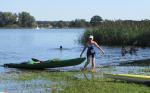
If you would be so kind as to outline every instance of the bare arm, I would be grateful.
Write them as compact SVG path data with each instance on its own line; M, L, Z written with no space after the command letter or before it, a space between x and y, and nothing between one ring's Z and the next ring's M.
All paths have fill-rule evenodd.
M82 55L84 52L86 48L86 47L85 45L80 55L81 58L82 56Z
M96 42L94 43L97 48L100 49L103 54L104 54L104 51Z

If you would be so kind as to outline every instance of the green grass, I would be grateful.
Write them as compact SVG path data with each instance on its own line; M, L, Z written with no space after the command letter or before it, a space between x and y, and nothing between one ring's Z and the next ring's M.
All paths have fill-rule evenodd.
M88 81L86 80L70 81L71 83L71 85L66 87L65 88L63 92L64 93L148 93L150 92L149 87L145 87L147 86L132 83L120 82L121 81L114 82L113 80L103 79L95 79L93 80Z
M103 78L102 73L100 72L95 73L87 72L84 73L80 72L58 72L40 71L23 71L19 72L5 73L1 74L0 79L2 81L4 81L0 83L3 84L7 87L4 88L9 91L7 92L11 92L9 89L9 83L14 84L13 86L17 88L14 88L15 91L20 91L20 89L16 87L18 86L22 86L21 89L29 92L34 92L39 89L45 93L51 93L49 92L59 93L57 92L64 93L150 93L149 87L141 84L128 83L119 81L114 82L114 80L112 79ZM1 90L1 85L0 88Z

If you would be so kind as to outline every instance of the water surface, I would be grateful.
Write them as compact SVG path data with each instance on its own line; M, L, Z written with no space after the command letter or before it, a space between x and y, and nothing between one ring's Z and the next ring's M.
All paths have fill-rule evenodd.
M55 93L63 90L61 86L67 86L64 80L70 79L77 80L78 80L78 78L88 79L95 78L99 78L103 77L103 73L128 73L141 74L150 75L149 68L150 67L135 67L131 66L127 67L121 66L122 67L116 66L116 65L124 61L144 59L150 58L150 48L139 48L139 50L136 55L132 55L128 54L126 56L122 57L120 53L120 47L114 47L102 46L105 51L105 55L101 55L97 48L95 48L96 52L96 57L97 73L84 73L80 72L80 68L83 67L84 63L81 64L77 66L75 66L59 68L54 69L55 72L51 72L51 69L39 71L27 70L25 70L12 68L8 68L0 67L0 92L17 93ZM83 46L82 45L78 43L78 39L85 30L86 29L41 29L37 30L33 29L0 29L0 65L2 65L6 63L19 63L21 62L30 60L32 58L36 58L42 60L55 59L53 58L63 59L78 58L83 48ZM61 45L63 48L61 51L59 48ZM86 52L82 55L86 57ZM102 66L109 66L105 68L103 67L102 69ZM71 72L66 74L65 72Z
M83 48L83 46L77 42L79 38L85 30L86 29L38 29L40 30L32 29L0 29L0 65L2 65L6 63L17 63L30 60L32 58L36 58L42 60L55 59L53 58L63 59L78 58ZM120 51L120 47L112 47L102 46L102 47L105 51L105 55L101 55L97 48L95 48L96 52L96 62L97 66L112 65L118 64L120 62L128 60L134 60L145 59L150 58L150 48L143 48L145 49L140 48L136 55L132 55L128 54L124 57L121 56ZM0 72L4 72L8 70L8 68L6 68L0 67ZM78 68L83 67L84 63L75 67ZM62 51L58 48L62 45L63 49ZM74 67L69 67L69 69L71 69L76 68ZM83 56L86 56L86 52L85 52Z

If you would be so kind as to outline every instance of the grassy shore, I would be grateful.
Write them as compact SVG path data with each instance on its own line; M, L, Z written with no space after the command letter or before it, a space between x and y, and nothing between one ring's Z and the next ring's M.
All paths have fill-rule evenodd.
M0 89L2 90L2 88L6 89L7 91L11 93L12 92L19 93L19 91L31 93L35 92L40 93L38 92L51 93L149 93L150 91L148 86L140 84L130 83L119 81L115 81L112 79L108 79L103 77L103 74L99 72L95 73L87 72L84 73L80 72L58 72L40 71L22 71L20 72L15 72L2 74L0 77L1 83ZM2 86L3 83L3 88Z
M108 79L94 79L90 80L82 80L74 81L70 81L71 83L71 85L66 87L65 88L63 92L64 93L149 93L150 91L149 92L149 87L147 87L143 85L131 83L122 82L120 81L114 82L114 80Z

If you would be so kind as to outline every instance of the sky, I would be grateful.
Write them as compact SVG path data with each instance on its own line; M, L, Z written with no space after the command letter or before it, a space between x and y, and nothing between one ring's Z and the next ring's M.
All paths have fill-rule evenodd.
M3 12L8 12L19 13L23 11L29 12L32 16L34 16L36 20L43 21L57 21L61 20L65 21L69 21L77 19L84 19L88 21L90 20L92 16L97 15L101 16L103 19L114 20L120 19L125 20L137 20L150 19L150 0L0 0L0 11Z

